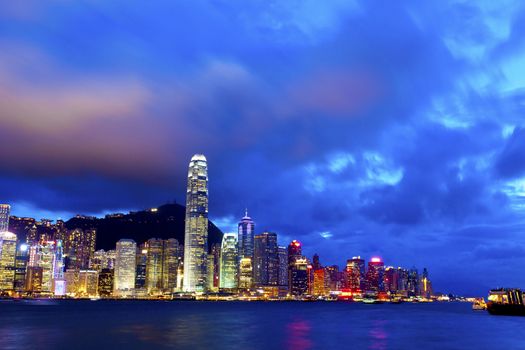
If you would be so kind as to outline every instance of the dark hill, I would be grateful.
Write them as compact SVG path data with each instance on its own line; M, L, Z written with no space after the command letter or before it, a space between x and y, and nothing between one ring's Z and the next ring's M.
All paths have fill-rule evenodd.
M178 204L168 204L158 207L156 211L151 210L132 212L128 214L116 214L108 215L104 218L100 218L74 217L66 222L67 229L82 228L90 228L95 227L97 230L96 249L114 249L117 241L124 238L133 239L139 244L144 242L150 238L160 238L164 239L175 238L182 244L184 243L184 233L185 207ZM209 220L208 237L208 245L210 246L215 243L221 243L223 232Z

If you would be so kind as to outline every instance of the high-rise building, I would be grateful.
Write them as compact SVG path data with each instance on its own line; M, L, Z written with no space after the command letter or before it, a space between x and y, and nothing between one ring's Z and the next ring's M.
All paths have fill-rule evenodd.
M421 275L419 287L419 295L425 298L429 298L431 297L433 293L432 288L432 284L428 276L428 271L425 267Z
M146 242L137 247L136 262L135 286L135 290L145 293L146 287L146 275L148 247L148 243Z
M255 225L253 220L248 216L248 212L246 209L245 215L238 224L238 239L239 255L239 259L246 258L252 258L254 254L254 237Z
M42 290L42 275L43 271L42 267L38 266L28 266L26 272L26 283L25 290L31 294L39 294Z
M293 290L292 289L292 271L295 265L295 260L302 257L302 246L300 242L296 240L293 240L288 246L288 251L287 249L288 257L288 283L289 291Z
M162 289L163 261L163 252L164 242L160 239L153 238L148 240L147 244L148 246L147 251L146 274L146 286L147 294L152 295L157 295L162 293Z
M215 258L214 254L208 254L207 261L207 291L213 293L215 293L219 291L218 286L217 289L214 285L214 280L215 270L214 272L215 264Z
M281 286L288 286L288 255L286 247L279 246L278 249L279 272L278 285Z
M10 209L10 205L6 204L0 204L0 232L5 232L9 230L9 225Z
M0 292L12 291L14 289L15 271L15 260L16 252L17 236L9 231L4 231L0 233Z
M312 294L316 296L321 296L326 295L329 291L328 283L327 283L329 280L327 271L323 268L313 269L313 289Z
M180 263L180 259L181 247L178 240L171 238L163 242L163 261L162 284L162 288L164 292L171 293L175 292L177 287L177 280L178 268Z
M98 283L98 288L99 296L103 298L107 298L112 296L113 290L113 288L114 270L112 269L105 268L100 270L99 274Z
M418 296L419 294L419 275L418 271L414 266L413 268L409 270L408 274L407 285L407 290L408 296Z
M116 245L116 255L114 277L114 295L119 297L124 296L132 296L135 286L136 260L136 242L130 239L120 239Z
M77 228L66 232L64 239L64 252L67 258L67 269L87 269L89 266L90 260L93 256L95 251L96 235L96 229L92 228L83 229Z
M98 272L94 270L79 270L79 283L78 292L77 296L90 297L94 297L98 296Z
M368 268L366 276L367 286L367 291L380 292L384 291L384 265L383 261L379 258L373 257L368 264Z
M346 288L350 289L355 292L356 291L363 291L366 289L365 284L366 280L365 277L365 262L360 256L356 256L349 260L348 258L345 272L346 276Z
M291 269L291 284L290 291L291 295L297 296L301 296L307 294L308 290L309 273L308 266L308 261L306 257L301 256L294 259L293 265Z
M15 269L14 286L14 290L19 293L26 292L26 272L28 264L29 256L29 248L27 244L19 244L17 248L15 260Z
M253 272L252 259L248 257L244 258L242 258L239 263L239 289L245 290L249 290L252 286L253 282Z
M208 240L208 176L207 161L204 155L197 154L192 157L189 165L186 201L185 236L184 255L184 271L183 290L186 292L206 292L206 263L208 251L207 238Z
M220 286L220 259L221 245L220 243L216 243L212 245L211 250L211 255L213 255L213 282L212 280L213 286L213 291L218 291Z
M237 233L227 233L223 235L221 249L220 272L220 289L231 290L235 290L238 286L238 268Z
M277 286L279 283L279 262L277 238L277 234L272 232L266 232L255 236L254 253L254 263L253 267L254 273L254 286Z

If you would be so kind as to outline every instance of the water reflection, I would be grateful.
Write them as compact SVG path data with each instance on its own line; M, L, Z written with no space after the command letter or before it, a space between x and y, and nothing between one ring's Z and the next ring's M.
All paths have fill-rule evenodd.
M369 335L371 343L368 349L378 350L382 350L387 349L387 334L386 330L387 320L371 320L371 328L369 332Z
M289 323L286 328L287 332L287 348L290 350L301 350L308 349L312 348L312 342L310 338L311 327L309 321L301 319L296 319Z

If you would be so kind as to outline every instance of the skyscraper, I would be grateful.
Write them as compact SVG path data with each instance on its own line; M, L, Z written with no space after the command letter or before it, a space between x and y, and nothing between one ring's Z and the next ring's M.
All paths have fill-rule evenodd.
M116 245L116 255L114 275L114 296L129 296L133 294L135 284L136 262L136 242L130 239L120 239Z
M177 239L172 238L164 241L163 252L163 258L162 281L162 287L164 292L171 293L175 292L177 285L177 278L179 263L180 263L179 259L181 247Z
M346 271L345 269L346 277L346 288L348 288L355 292L359 290L364 291L365 287L365 261L359 256L347 260Z
M208 231L208 178L207 161L204 155L197 154L192 157L189 165L186 203L185 234L184 257L184 271L183 290L186 292L205 292L206 288L206 264L208 249L207 245Z
M289 291L293 290L292 289L292 271L295 265L295 260L302 257L302 247L300 242L296 240L293 240L288 246L287 250L288 256L288 283Z
M308 261L306 257L301 256L295 258L291 271L290 277L291 283L290 292L292 295L299 296L307 294L308 290L308 282L309 276L308 265Z
M380 258L374 257L368 264L368 269L366 277L367 283L367 290L371 291L378 292L384 291L384 263Z
M163 256L163 240L154 238L148 240L147 256L146 267L146 287L148 295L156 295L161 293L162 289Z
M0 291L12 291L14 287L15 271L15 263L16 247L17 237L15 234L5 231L0 233Z
M279 246L278 249L279 271L279 286L288 286L288 255L286 247Z
M238 270L237 233L227 233L223 236L221 248L220 273L220 289L230 289L228 290L236 289L238 285Z
M15 262L15 272L14 291L21 293L26 290L26 273L29 257L28 252L29 254L29 248L27 244L20 244L17 248Z
M279 263L277 239L277 234L272 232L265 232L255 237L254 252L254 284L257 286L277 286L279 282Z
M4 232L8 231L9 227L10 207L10 205L6 204L0 204L0 232Z
M254 237L255 225L252 219L248 216L248 212L246 209L245 215L238 224L238 236L239 256L239 260L243 258L252 258L254 253Z

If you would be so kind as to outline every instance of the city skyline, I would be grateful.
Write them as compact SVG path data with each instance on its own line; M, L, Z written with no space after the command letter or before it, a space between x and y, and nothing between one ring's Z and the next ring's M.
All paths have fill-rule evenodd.
M64 2L52 5L47 1L6 4L0 16L0 186L4 191L0 202L11 204L12 215L66 219L76 214L97 215L156 207L174 200L184 204L188 160L194 153L205 153L210 164L210 219L226 232L238 232L238 220L247 207L259 233L276 232L286 241L301 240L309 257L315 253L341 265L350 255L379 256L404 266L427 266L435 284L463 294L477 294L497 286L525 286L525 276L515 269L525 264L525 134L523 114L525 50L522 39L525 6L519 1L440 2L316 1L247 4L240 1L175 3L163 0L148 5L117 0L109 2Z

